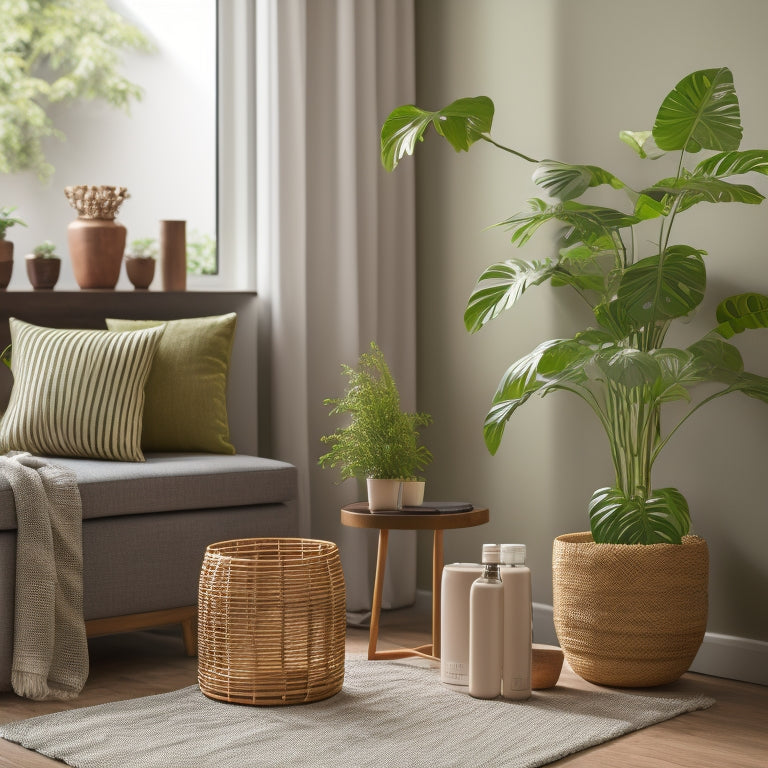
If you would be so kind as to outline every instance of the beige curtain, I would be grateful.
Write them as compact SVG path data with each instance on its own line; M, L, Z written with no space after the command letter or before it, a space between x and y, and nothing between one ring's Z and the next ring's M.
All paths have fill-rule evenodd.
M260 321L260 372L269 376L260 382L260 398L269 408L260 414L260 445L269 444L271 454L299 467L302 534L335 541L340 545L351 611L364 609L370 602L376 535L340 526L339 506L361 498L354 482L337 485L338 475L316 466L324 447L319 438L336 428L322 399L342 392L341 363L353 364L373 339L381 346L399 384L406 408L415 408L415 256L413 163L393 174L384 173L379 160L379 132L382 121L396 105L414 101L413 0L262 0L257 20L260 71L257 79L259 122L259 219L258 288L262 313ZM411 603L415 595L415 533L390 538L389 583L385 589L385 604L396 606Z

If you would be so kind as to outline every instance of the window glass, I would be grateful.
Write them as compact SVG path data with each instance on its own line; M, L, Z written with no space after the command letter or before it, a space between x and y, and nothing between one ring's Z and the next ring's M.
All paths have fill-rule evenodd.
M75 215L64 195L64 187L78 184L126 186L131 197L123 203L117 219L128 228L127 241L158 237L160 219L181 219L187 222L188 258L191 272L213 273L217 272L217 160L216 143L217 125L216 0L110 0L110 6L145 34L152 46L152 52L121 52L121 73L143 90L142 100L132 103L129 114L100 101L78 101L64 105L53 105L48 112L64 137L45 139L45 156L54 169L49 181L43 183L32 171L0 176L0 206L16 206L16 215L27 223L27 228L15 227L5 235L15 243L16 263L10 289L29 289L20 258L46 239L56 243L59 255L66 257L66 227ZM63 260L59 289L76 288L67 257ZM123 273L117 288L132 288ZM161 288L157 277L153 289Z

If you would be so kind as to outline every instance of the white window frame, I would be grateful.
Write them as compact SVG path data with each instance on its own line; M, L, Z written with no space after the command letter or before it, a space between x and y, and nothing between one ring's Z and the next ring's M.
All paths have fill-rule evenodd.
M253 0L224 0L217 3L218 26L217 127L217 221L218 275L188 275L188 287L193 290L250 291L256 290L256 96L256 8Z

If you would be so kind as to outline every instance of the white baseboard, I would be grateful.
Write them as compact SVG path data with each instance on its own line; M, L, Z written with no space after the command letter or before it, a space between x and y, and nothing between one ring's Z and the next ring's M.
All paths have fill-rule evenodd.
M752 639L707 632L701 647L691 666L691 671L721 677L764 685L768 685L768 642Z
M707 632L701 647L690 668L693 672L764 685L768 685L768 642L746 638ZM533 603L533 642L558 645L553 622L553 609L550 604Z

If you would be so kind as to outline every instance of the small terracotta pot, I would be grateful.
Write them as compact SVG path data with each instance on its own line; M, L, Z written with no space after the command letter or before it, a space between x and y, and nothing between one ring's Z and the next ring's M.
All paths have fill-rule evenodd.
M138 290L144 290L148 289L154 278L156 262L154 258L149 257L131 256L129 255L125 257L125 266L127 275L134 288Z
M25 258L27 275L34 290L49 290L53 289L59 278L61 262L60 258L56 257L45 258L36 256L33 254L28 254Z
M79 218L68 225L68 243L75 279L81 289L114 289L119 279L126 239L126 227L114 220Z
M13 252L14 246L12 242L0 238L0 290L5 290L10 282L13 268Z

